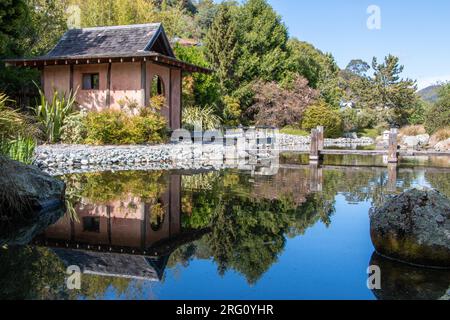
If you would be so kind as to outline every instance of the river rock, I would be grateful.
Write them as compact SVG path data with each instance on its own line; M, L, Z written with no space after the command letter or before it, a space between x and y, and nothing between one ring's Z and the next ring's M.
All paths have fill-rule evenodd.
M435 190L423 191L414 189L391 198L383 205L370 211L370 228L372 241L378 253L387 257L414 265L442 268L450 268L450 200Z
M0 194L0 244L21 244L31 240L31 238L50 224L55 222L64 211L64 207L65 185L62 181L52 177L33 166L28 166L21 163L0 157Z
M441 152L450 151L450 137L449 139L442 141L438 143L434 146L435 151Z
M412 136L404 136L402 140L403 145L409 148L416 149L414 148L423 147L429 144L430 137L427 133L422 135Z

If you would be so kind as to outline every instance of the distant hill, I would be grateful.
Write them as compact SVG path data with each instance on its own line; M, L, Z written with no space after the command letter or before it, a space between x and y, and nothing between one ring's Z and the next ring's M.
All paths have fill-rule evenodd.
M441 87L441 85L432 85L430 86L425 88L419 91L418 92L419 96L424 100L428 102L434 102L437 100L438 96L438 91Z

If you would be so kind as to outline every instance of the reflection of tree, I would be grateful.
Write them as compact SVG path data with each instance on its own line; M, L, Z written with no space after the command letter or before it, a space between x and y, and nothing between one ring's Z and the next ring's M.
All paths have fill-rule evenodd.
M190 214L183 217L183 228L200 228L209 226L212 231L201 240L197 242L195 253L198 257L198 251L200 247L203 254L213 258L218 267L219 273L223 275L227 270L232 269L246 276L249 283L254 283L270 268L284 248L286 235L293 237L304 233L306 229L320 220L329 225L329 216L333 211L334 197L328 199L320 194L308 195L305 190L299 197L291 192L285 193L283 188L277 192L276 185L284 185L288 182L293 183L292 179L281 178L275 182L270 179L257 179L258 190L255 185L248 182L248 176L237 174L233 172L224 172L220 179L216 179L207 190L185 192L185 198L192 201L190 205L183 205L191 209ZM179 254L183 257L180 262L185 263L189 261L186 256ZM299 206L298 199L302 199ZM287 172L285 177L290 176ZM264 196L270 195L269 199Z
M448 172L426 172L426 177L427 181L431 184L431 186L445 195L450 198L450 173Z
M0 249L0 299L53 299L61 296L64 288L65 267L62 263L52 251L46 248L26 247L11 247L7 249Z
M88 275L84 274L82 277L81 286L81 290L71 292L71 298L86 299L90 300L105 299L108 291L114 292L114 297L121 297L125 299L139 299L142 295L144 282L143 281L127 279L127 278L92 275Z

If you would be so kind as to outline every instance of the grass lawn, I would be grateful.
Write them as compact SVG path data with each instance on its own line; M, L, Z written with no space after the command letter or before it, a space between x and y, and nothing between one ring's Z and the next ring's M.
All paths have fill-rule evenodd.
M306 131L301 129L290 127L285 127L279 131L281 132L279 133L286 134L300 136L307 136L310 134Z

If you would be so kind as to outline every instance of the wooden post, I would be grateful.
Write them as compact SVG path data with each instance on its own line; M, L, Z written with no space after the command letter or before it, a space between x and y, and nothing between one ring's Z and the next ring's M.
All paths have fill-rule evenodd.
M388 156L388 163L398 163L398 142L397 144L398 133L397 129L391 129L389 136Z
M310 166L310 191L313 192L322 192L323 188L323 175L322 168L319 167L318 163L311 163Z
M110 63L108 63L107 76L106 97L106 107L109 108L110 108L111 104L111 74L112 64Z
M146 107L148 104L149 103L147 95L147 66L145 61L142 61L141 64L141 100L140 102L142 107Z
M388 166L388 176L387 191L391 192L395 192L397 188L397 164L395 163L389 163Z
M324 128L323 126L319 126L317 127L318 135L318 148L319 152L324 150Z
M318 148L319 144L318 137L318 133L317 129L312 129L311 133L310 158L309 156L310 162L311 163L318 163L319 161L319 150Z

